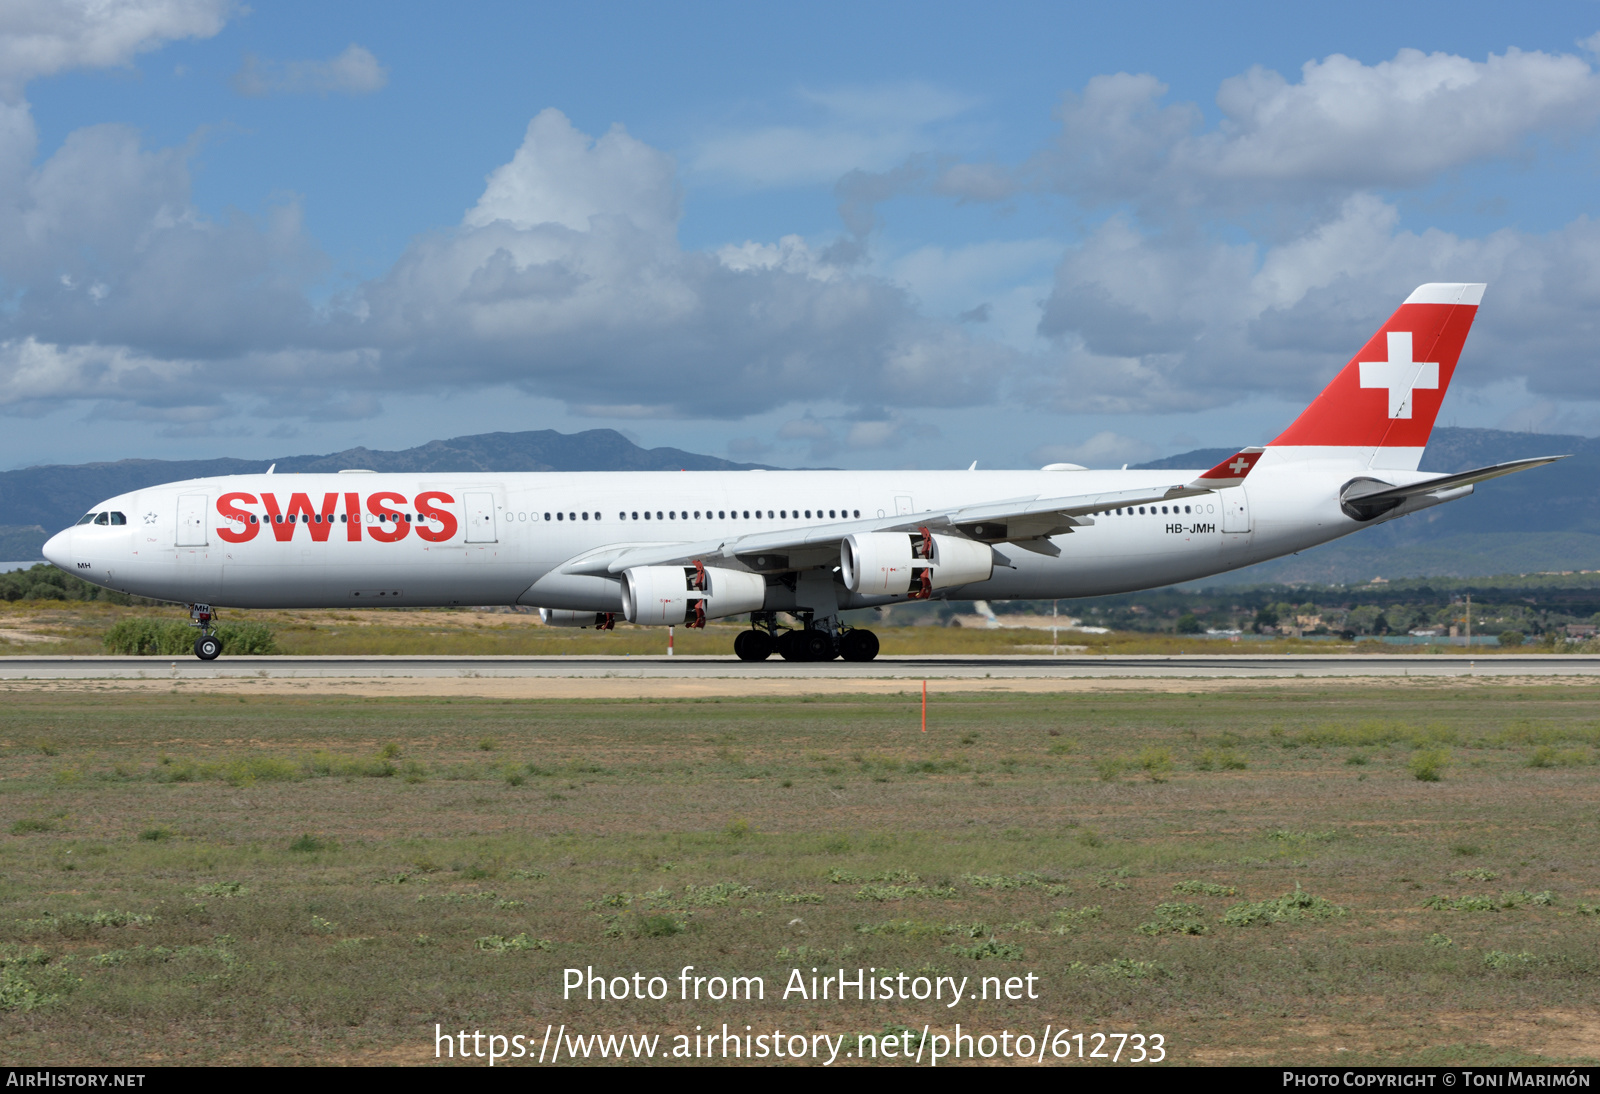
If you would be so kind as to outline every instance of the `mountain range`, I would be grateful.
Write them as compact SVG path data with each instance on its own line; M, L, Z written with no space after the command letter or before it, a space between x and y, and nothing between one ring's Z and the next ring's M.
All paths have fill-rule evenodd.
M1435 429L1421 466L1426 471L1451 472L1532 456L1570 454L1559 463L1479 485L1472 497L1385 524L1310 551L1206 580L1205 585L1269 582L1351 583L1381 577L1452 576L1600 569L1600 495L1592 485L1600 479L1600 438L1441 427ZM0 560L38 559L43 541L104 498L133 489L190 478L260 472L275 463L279 473L336 471L351 468L396 472L668 470L745 470L765 466L733 462L672 448L642 449L614 430L599 429L569 435L550 430L460 436L394 452L356 448L333 454L288 456L272 460L219 459L187 461L138 460L33 467L0 473ZM1140 467L1184 469L1211 467L1238 448L1192 450Z

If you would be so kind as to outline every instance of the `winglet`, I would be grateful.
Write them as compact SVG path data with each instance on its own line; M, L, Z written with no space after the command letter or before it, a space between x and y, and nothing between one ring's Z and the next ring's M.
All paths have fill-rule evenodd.
M1246 448L1203 474L1195 482L1190 484L1191 488L1212 489L1236 486L1242 484L1263 453L1265 448L1257 446Z

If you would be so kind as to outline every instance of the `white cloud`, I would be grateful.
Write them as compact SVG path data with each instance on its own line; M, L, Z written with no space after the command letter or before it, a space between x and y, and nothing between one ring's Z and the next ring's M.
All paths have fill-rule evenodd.
M931 438L908 409L1019 403L1069 414L1190 412L1251 398L1308 399L1413 286L1427 280L1489 280L1490 289L1458 383L1526 373L1529 398L1600 397L1591 347L1600 337L1600 229L1585 218L1542 236L1507 230L1480 239L1403 228L1396 206L1366 190L1360 178L1419 179L1471 160L1518 154L1528 136L1591 124L1595 76L1582 60L1512 52L1482 63L1411 53L1372 67L1334 57L1308 66L1297 84L1253 72L1224 86L1225 123L1206 133L1195 107L1169 103L1153 76L1100 76L1061 108L1065 143L1022 171L954 167L925 155L873 175L854 163L837 186L851 247L788 236L688 251L676 239L683 199L674 159L617 127L591 137L554 109L540 113L458 224L420 235L388 272L316 308L306 292L326 264L290 202L259 218L204 216L190 200L189 148L148 149L124 126L96 126L74 132L41 163L26 103L0 106L0 401L14 409L73 398L100 401L104 415L194 426L246 404L256 417L341 419L376 414L386 396L516 389L604 418L740 418L796 404L831 407L832 418L789 421L776 436L813 454L910 448ZM1062 190L1083 204L1126 203L1067 247L1043 238L923 247L874 263L860 260L880 202L915 187L963 200L999 200L1023 185ZM915 149L969 104L916 88L901 95L814 97L827 125ZM1177 198L1223 210L1241 193L1259 198L1273 225L1270 241L1219 218L1170 216ZM1109 429L1038 460L1119 465L1152 452ZM1355 169L1294 142L1320 125L1327 143L1349 149L1387 138L1414 144ZM1422 133L1429 125L1473 129L1483 96L1522 103L1522 110L1487 117L1485 133Z
M595 141L552 110L537 116L512 160L489 175L483 194L457 228L420 236L386 274L315 310L306 293L326 262L305 234L298 205L280 205L263 218L206 218L191 204L187 148L149 150L124 126L76 130L42 165L26 166L35 137L24 107L0 114L0 164L20 165L0 178L0 284L11 294L0 337L29 349L0 360L0 402L77 396L164 406L173 388L208 406L223 392L255 400L265 415L338 416L376 412L375 394L504 386L564 401L577 412L615 417L731 417L776 408L800 396L860 405L978 405L995 399L1013 354L920 314L904 291L876 278L828 268L798 239L711 253L684 250L675 240L680 196L671 158L616 129Z
M1222 82L1216 99L1223 121L1204 132L1202 112L1191 103L1163 104L1168 88L1153 76L1122 73L1092 78L1081 93L1064 97L1058 146L1016 176L1092 202L1148 201L1247 208L1264 197L1299 198L1362 187L1412 187L1469 164L1528 154L1532 137L1586 130L1600 117L1600 76L1580 56L1512 50L1479 60L1402 48L1393 59L1370 66L1339 54L1304 64L1297 83L1260 66Z
M1100 431L1079 444L1055 444L1039 446L1028 453L1028 458L1042 465L1053 463L1072 463L1092 468L1117 467L1150 459L1156 454L1156 449L1146 442L1110 431Z
M992 401L1010 353L919 315L903 291L869 276L816 277L802 244L751 245L718 255L683 250L674 239L679 195L670 159L617 129L593 142L554 110L536 118L512 162L491 175L483 197L457 230L418 239L388 274L361 289L362 319L349 334L383 351L387 382L413 386L510 382L579 407L634 407L677 416L730 417L771 409L801 396L862 404L959 405Z
M1489 287L1455 383L1486 386L1522 374L1534 395L1600 398L1600 375L1592 365L1600 330L1600 224L1584 217L1542 236L1506 229L1476 240L1437 230L1404 231L1394 207L1369 195L1356 194L1334 216L1273 247L1228 243L1207 236L1141 233L1124 220L1111 219L1062 262L1042 326L1060 346L1054 369L1039 375L1037 392L1063 411L1134 413L1187 411L1231 403L1259 393L1302 402L1315 395L1416 285L1431 281L1485 281Z
M280 62L262 60L254 54L246 54L240 69L233 78L234 89L241 95L257 97L275 94L305 94L326 95L332 93L356 95L370 94L382 89L388 82L388 72L371 52L357 44L351 44L341 53L330 59Z
M1023 351L1038 349L1039 301L1050 294L1052 268L1059 260L1063 245L1057 240L1034 238L1014 240L993 240L952 248L924 246L875 264L873 271L906 288L923 312L969 324L982 324L981 335Z
M818 116L805 123L729 131L703 138L690 160L695 173L725 179L747 186L772 187L829 184L851 171L882 171L916 153L937 147L936 129L974 108L976 100L920 82L908 82L871 87L799 92L799 98Z
M1392 60L1369 66L1339 54L1303 65L1301 82L1293 85L1271 70L1257 68L1223 83L1217 98L1226 120L1219 130L1181 148L1177 159L1220 180L1305 181L1360 186L1409 186L1468 163L1521 154L1530 135L1587 128L1600 116L1600 77L1579 57L1513 50L1476 62L1449 54L1403 49Z
M653 235L672 235L681 213L681 198L671 157L630 136L620 124L596 141L577 130L560 110L545 109L528 124L523 143L510 162L490 173L484 194L463 220L470 227L483 227L500 220L516 230L556 224L577 231L589 231L592 218L608 216L626 217L635 227Z
M137 53L154 49L168 41L186 38L208 38L217 34L237 7L233 0L8 0L0 6L0 100L16 103L28 81L69 69L112 67L129 63Z
M43 343L29 336L0 342L0 406L66 398L133 399L152 393L150 388L164 388L183 383L194 374L196 362L161 359L119 347Z

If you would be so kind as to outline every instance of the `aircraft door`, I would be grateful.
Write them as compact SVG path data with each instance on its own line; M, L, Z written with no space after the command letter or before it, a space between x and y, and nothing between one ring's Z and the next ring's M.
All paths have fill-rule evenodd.
M910 515L914 512L913 499L908 496L896 496L895 500L896 512L897 515Z
M1222 532L1227 533L1250 533L1252 526L1248 497L1244 485L1225 489L1217 491L1222 507Z
M179 497L178 502L176 547L201 547L209 545L206 525L209 506L209 496L204 494L187 494Z
M465 541L469 543L492 543L497 541L496 508L493 494L489 492L465 492L466 530Z

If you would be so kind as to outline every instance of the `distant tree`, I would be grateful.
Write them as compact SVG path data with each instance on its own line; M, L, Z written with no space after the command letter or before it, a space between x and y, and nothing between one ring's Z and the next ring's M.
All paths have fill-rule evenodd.
M1186 612L1177 619L1176 626L1177 634L1200 634L1203 628L1197 617L1191 612Z
M1501 632L1498 637L1499 645L1506 647L1519 647L1524 643L1525 639L1523 632L1516 630L1507 630Z
M1366 605L1352 609L1347 615L1346 628L1357 634L1374 635L1382 633L1379 625L1385 620L1382 610L1376 606Z

